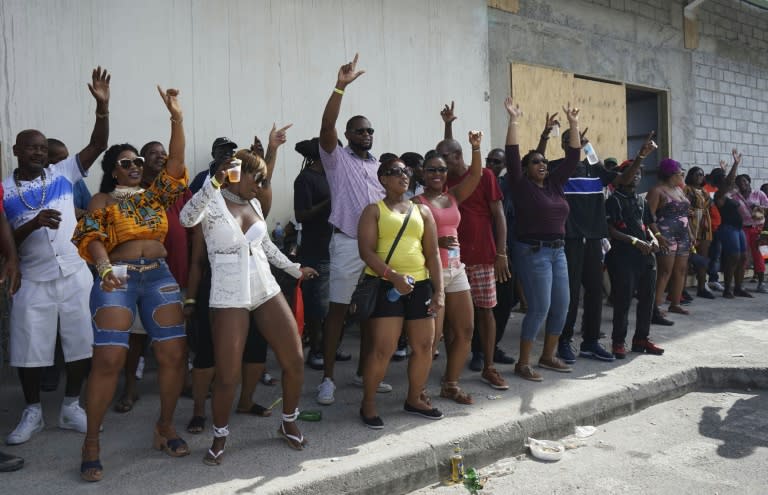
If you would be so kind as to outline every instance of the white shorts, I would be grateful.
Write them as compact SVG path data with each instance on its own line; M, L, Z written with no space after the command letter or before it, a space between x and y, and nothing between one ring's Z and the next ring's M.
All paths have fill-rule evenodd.
M23 279L18 292L13 296L10 318L10 365L14 367L45 367L53 365L58 323L64 357L67 363L92 357L93 334L89 304L89 296L93 282L93 275L84 263L81 269L71 275L51 281L39 282Z
M444 293L453 293L465 291L469 291L471 288L466 273L464 264L463 263L458 267L453 267L443 268Z
M353 293L365 264L360 257L357 239L352 238L342 233L335 232L332 236L329 248L330 260L329 301L341 304L349 304Z

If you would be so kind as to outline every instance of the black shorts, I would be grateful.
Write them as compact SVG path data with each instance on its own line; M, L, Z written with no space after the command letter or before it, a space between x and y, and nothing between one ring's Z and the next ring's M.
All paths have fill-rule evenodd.
M413 291L407 295L401 296L396 302L390 302L387 298L387 293L393 286L390 282L382 280L378 291L376 305L370 317L371 318L394 317L402 317L406 320L416 320L434 317L427 312L433 292L432 282L428 279L415 283Z

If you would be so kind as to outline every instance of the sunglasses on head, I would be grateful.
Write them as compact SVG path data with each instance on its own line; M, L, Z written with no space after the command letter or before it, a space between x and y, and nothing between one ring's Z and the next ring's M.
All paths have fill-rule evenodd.
M139 168L143 167L144 163L144 158L139 156L133 159L122 159L117 161L117 165L126 170L130 169L132 165L134 165Z
M447 173L448 168L446 167L440 166L442 167L428 167L424 169L426 172L431 173L438 173L442 174L443 173Z
M382 172L382 176L402 176L411 177L412 174L411 170L405 167L395 167L386 170Z
M372 128L357 128L359 129L354 129L352 132L357 135L362 135L367 133L369 135L373 135L374 133L374 129Z

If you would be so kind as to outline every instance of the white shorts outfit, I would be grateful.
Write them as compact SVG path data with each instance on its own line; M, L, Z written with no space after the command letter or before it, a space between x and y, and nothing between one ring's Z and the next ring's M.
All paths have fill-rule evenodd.
M329 301L341 304L349 304L359 279L361 273L366 266L359 254L358 240L336 231L332 236L329 247L330 259Z

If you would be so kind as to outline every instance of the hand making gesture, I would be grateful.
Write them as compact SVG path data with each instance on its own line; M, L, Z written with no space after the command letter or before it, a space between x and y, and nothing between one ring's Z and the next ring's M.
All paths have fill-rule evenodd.
M451 101L450 108L446 103L440 113L442 119L446 124L451 123L457 119L457 117L454 112L455 105L453 100Z
M87 85L91 93L96 100L98 106L107 106L110 98L110 85L111 75L104 69L99 66L92 71L92 82Z
M361 75L366 72L363 70L357 71L357 64L359 56L356 52L353 61L341 66L338 73L337 78L336 88L342 90L349 84L356 80Z
M294 124L289 124L279 129L276 128L276 124L273 122L273 126L269 134L268 143L268 147L275 150L285 143L287 139L287 135L286 131Z
M179 91L178 89L170 88L165 92L158 84L157 88L159 93L170 113L173 120L181 120L182 116L182 112L180 104L178 100Z

